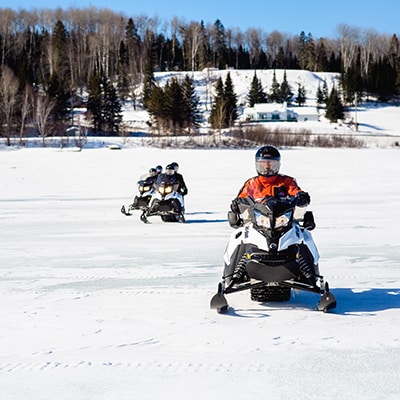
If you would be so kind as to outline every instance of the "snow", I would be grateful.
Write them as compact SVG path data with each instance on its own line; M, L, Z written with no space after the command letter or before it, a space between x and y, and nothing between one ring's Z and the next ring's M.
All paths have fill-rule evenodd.
M317 226L313 234L321 255L320 268L338 301L338 308L326 314L314 310L319 297L312 293L294 292L290 302L279 304L252 302L246 291L226 296L232 308L226 316L209 309L209 303L222 276L224 250L232 230L227 221L227 209L246 178L254 175L254 149L185 149L148 147L142 137L90 139L81 152L78 148L0 146L0 305L0 381L1 397L8 400L83 400L179 400L275 398L280 399L399 399L398 369L400 358L400 248L395 228L400 224L399 147L399 107L369 103L357 106L358 134L368 139L368 148L357 149L282 148L282 172L295 177L302 188L310 193ZM189 190L186 200L186 224L168 224L153 216L147 226L139 221L139 211L129 218L120 213L121 206L129 204L136 193L136 180L151 167L178 161ZM313 132L357 134L345 125L306 121L289 127L310 128ZM287 71L288 79L316 88L321 74ZM254 71L232 71L232 79L242 96L247 91ZM145 111L125 111L125 119L146 121Z
M400 360L400 248L394 228L400 224L399 149L394 147L359 149L282 149L282 172L296 177L301 187L310 192L317 227L313 234L321 255L320 269L338 300L338 308L326 314L314 310L318 295L296 291L290 302L279 304L251 302L249 293L243 292L226 296L233 309L225 316L208 308L222 273L223 252L231 231L226 216L228 206L246 178L254 174L254 150L187 150L121 146L121 150L88 147L79 152L48 148L0 148L1 232L0 261L0 372L2 398L15 400L124 399L245 399L249 398L304 399L399 399L398 367ZM190 191L186 199L187 224L166 224L154 216L148 226L139 221L139 213L127 218L120 213L121 204L128 205L136 191L135 181L149 167L178 161Z

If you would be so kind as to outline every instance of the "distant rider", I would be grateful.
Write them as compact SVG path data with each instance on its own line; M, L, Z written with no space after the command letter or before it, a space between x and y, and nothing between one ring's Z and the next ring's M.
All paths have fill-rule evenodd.
M168 165L174 167L175 175L178 185L178 189L177 191L183 196L187 195L188 191L188 190L183 177L178 171L179 171L179 164L176 162L172 162L172 163Z

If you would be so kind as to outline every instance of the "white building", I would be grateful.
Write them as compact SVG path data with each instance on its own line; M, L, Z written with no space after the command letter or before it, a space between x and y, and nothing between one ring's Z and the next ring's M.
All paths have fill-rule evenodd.
M297 114L291 110L287 108L287 102L283 103L262 103L256 104L252 107L245 108L243 114L244 120L254 122L264 122L269 121L273 122L284 121L297 121Z

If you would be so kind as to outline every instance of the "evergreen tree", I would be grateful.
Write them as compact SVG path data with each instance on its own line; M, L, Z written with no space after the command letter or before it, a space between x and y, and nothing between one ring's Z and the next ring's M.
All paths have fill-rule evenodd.
M157 85L152 91L147 103L147 109L153 120L158 130L160 130L165 124L167 114L166 107L166 97L164 92L162 88Z
M103 110L103 115L105 126L108 132L116 133L120 133L120 128L122 121L122 108L121 103L116 90L112 83L108 79L104 78L103 81L103 91L104 91L102 108Z
M238 117L237 102L237 97L234 90L233 84L230 73L228 73L225 81L224 92L224 96L226 104L226 122L225 122L227 126L232 127Z
M200 100L196 93L193 81L187 74L182 86L184 103L185 111L185 124L188 129L190 133L192 127L197 127L201 120L201 113L199 109Z
M307 36L303 30L300 34L298 42L299 42L298 57L300 68L303 69L311 70L311 71L315 70L315 57L316 59L315 50L315 46L313 38L310 32Z
M387 57L382 57L384 58L377 62L372 64L370 71L369 84L370 92L374 94L378 97L380 101L386 101L392 97L396 92L396 71L394 67L390 63Z
M400 44L399 40L396 35L397 34L394 34L391 39L390 43L389 58L390 65L392 65L394 69L395 79L395 89L396 95L400 94Z
M305 69L307 64L307 39L306 35L304 31L302 31L299 36L298 43L298 58L299 64L301 69Z
M219 78L216 84L216 95L214 99L214 103L211 111L210 120L211 125L213 129L217 128L219 129L233 126L235 121L238 117L237 104L237 96L236 96L231 78L230 73L228 73L224 84L221 77Z
M289 104L291 97L292 99L293 93L287 80L286 70L284 71L283 80L280 86L279 94L280 102L288 102Z
M144 75L143 87L142 96L142 102L145 109L149 108L147 103L151 96L153 89L154 91L155 85L155 80L153 68L152 64L150 59L148 59L146 63Z
M336 122L340 120L344 119L344 108L339 96L339 95L335 87L332 88L332 89L326 105L326 111L325 115L327 119L328 119L332 122Z
M69 76L69 67L68 58L65 53L67 46L68 34L62 21L58 20L55 25L52 40L54 66L52 73L56 73L62 80L66 81Z
M326 104L328 100L329 96L329 92L327 83L326 79L324 79L323 84L322 90L323 102Z
M54 107L52 110L52 115L56 123L61 123L65 121L68 114L70 110L69 103L70 105L70 96L65 81L62 80L56 72L50 78L48 89L47 91L50 99L54 100ZM60 126L58 129L62 128Z
M320 71L327 72L328 70L328 60L324 39L321 38L318 42L315 51L315 55L316 71Z
M91 75L89 82L88 89L89 97L88 95L87 110L90 112L93 124L93 128L95 132L102 132L104 124L103 111L102 107L103 99L102 89L100 75L96 72Z
M253 104L266 103L267 101L267 96L262 87L261 80L258 79L256 72L254 72L254 74L249 92L247 96L248 104L249 102L249 107L253 107L255 105Z
M348 67L347 71L342 71L341 78L341 85L343 92L344 98L346 103L353 103L356 93L360 99L361 98L363 91L364 84L362 76L360 56L360 52L359 51L355 61Z
M215 64L217 68L221 69L225 69L228 63L225 30L224 26L218 18L214 24L214 44Z
M210 123L213 129L220 129L225 127L226 115L226 102L224 94L224 85L221 77L219 77L216 83L215 89L216 93L214 97L214 100L210 116Z
M316 94L316 100L318 108L320 106L321 106L326 103L323 91L321 88L320 82L319 84L318 82L318 86Z
M317 101L317 105L319 106L326 105L329 96L327 83L326 80L325 78L323 82L322 89L320 84L319 82L316 95Z
M129 85L129 60L127 48L124 42L121 39L119 51L118 75L118 91L122 100L126 100L130 92Z
M178 130L182 128L184 124L185 116L185 105L183 93L181 86L176 78L172 78L167 84L164 91L166 103L165 104L166 117L168 121L168 125L172 130L173 133L176 134Z
M296 99L298 105L301 106L305 104L306 100L306 90L304 86L300 83L298 83L298 87Z
M270 93L270 99L274 102L279 102L280 100L280 86L276 78L276 73L274 69Z

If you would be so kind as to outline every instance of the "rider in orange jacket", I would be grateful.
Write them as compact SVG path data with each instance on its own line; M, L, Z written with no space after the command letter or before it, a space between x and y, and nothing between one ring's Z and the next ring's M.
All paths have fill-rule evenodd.
M255 164L258 175L247 180L239 192L236 199L232 200L231 209L237 217L239 223L240 221L239 215L240 213L238 203L243 199L250 197L256 202L261 202L267 197L277 197L294 196L298 198L297 206L306 207L310 202L310 197L308 193L303 191L298 185L295 178L281 174L279 174L281 156L279 150L273 146L263 146L256 152L255 159Z

